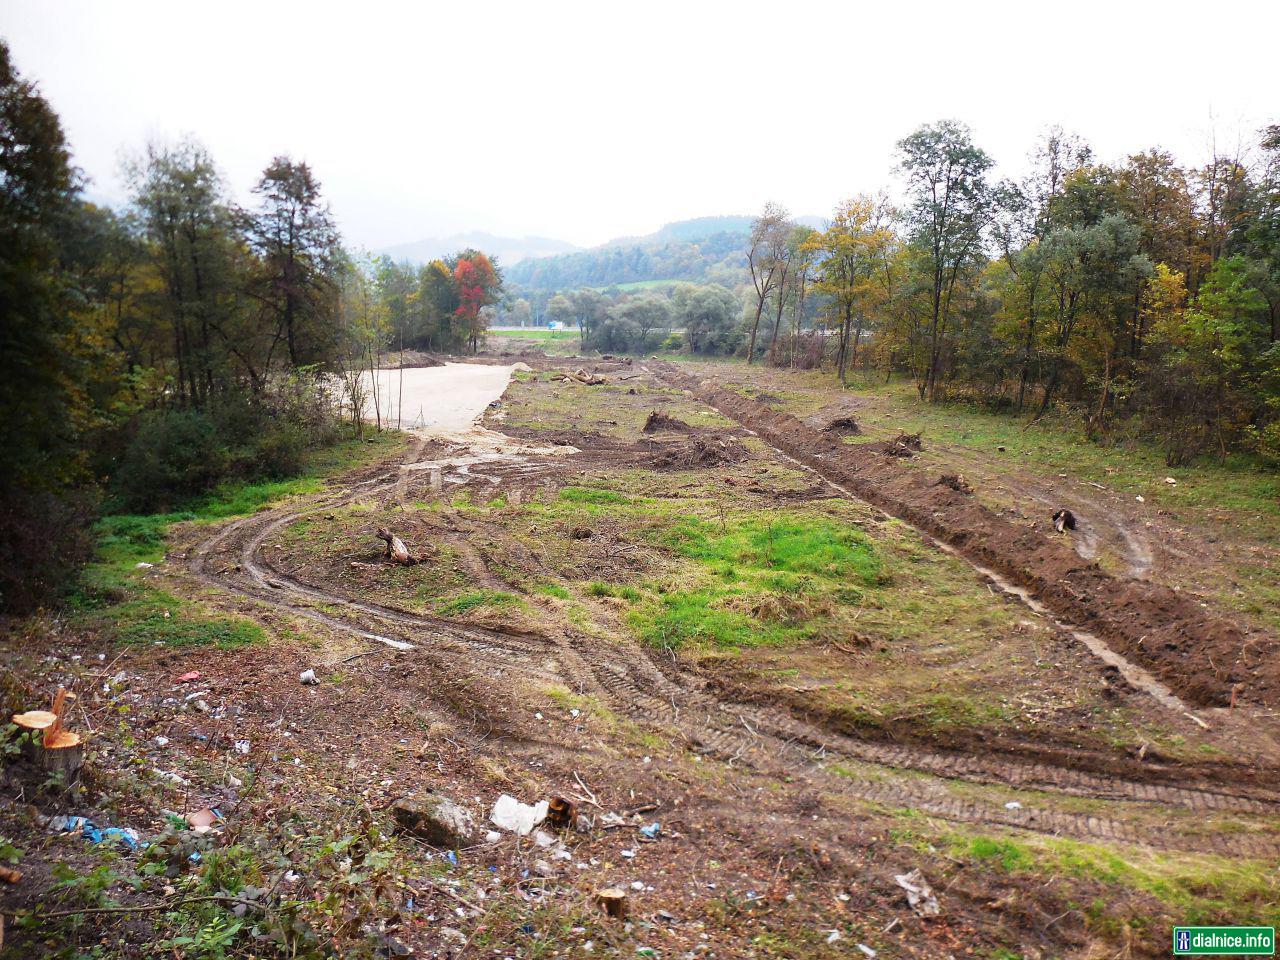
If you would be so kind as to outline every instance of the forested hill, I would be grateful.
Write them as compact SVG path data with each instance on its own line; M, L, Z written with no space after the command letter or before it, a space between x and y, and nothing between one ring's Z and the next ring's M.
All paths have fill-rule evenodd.
M470 232L435 238L430 238L385 248L379 252L396 262L406 262L419 266L447 257L461 250L472 249L481 250L505 265L513 265L527 258L548 256L569 252L579 248L565 241L537 236L507 237L484 232Z
M753 220L752 216L711 216L670 223L648 236L617 239L594 249L554 256L527 259L506 269L506 280L528 289L557 290L581 287L602 287L639 281L672 280L721 283L732 286L741 282L746 269L745 242ZM802 217L797 222L819 225L818 218Z

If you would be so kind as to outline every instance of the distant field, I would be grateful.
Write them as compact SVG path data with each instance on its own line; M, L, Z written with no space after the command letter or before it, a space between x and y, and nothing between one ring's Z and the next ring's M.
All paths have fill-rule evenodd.
M591 289L599 290L616 289L626 292L672 287L682 283L688 283L692 281L672 279L656 279L650 280L636 281L592 287Z
M501 328L499 329L490 329L488 333L495 336L512 337L552 341L578 338L579 334L577 330L569 329L524 328Z

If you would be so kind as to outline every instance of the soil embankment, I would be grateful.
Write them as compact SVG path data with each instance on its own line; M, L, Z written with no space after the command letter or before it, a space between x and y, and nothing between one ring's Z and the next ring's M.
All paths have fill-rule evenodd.
M1047 515L1043 529L1018 525L990 511L971 495L937 482L939 478L913 465L908 457L890 456L869 445L848 444L760 402L685 373L673 364L658 362L650 365L665 381L685 389L757 433L770 444L889 513L915 525L974 562L1000 573L1074 626L1097 633L1124 656L1148 669L1177 694L1198 707L1225 707L1235 699L1269 707L1280 701L1280 643L1249 638L1237 624L1213 614L1197 599L1151 581L1113 576L1080 556L1062 537L1052 535Z

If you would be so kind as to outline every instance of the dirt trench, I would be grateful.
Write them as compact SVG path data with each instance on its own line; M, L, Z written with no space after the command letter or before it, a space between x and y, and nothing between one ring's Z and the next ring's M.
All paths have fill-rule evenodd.
M1234 700L1273 709L1280 701L1280 641L1247 636L1238 624L1214 614L1195 598L1150 581L1113 576L1077 554L1067 543L1038 528L1020 526L986 508L969 495L937 483L938 478L900 459L844 443L788 414L688 374L672 364L660 361L649 364L662 381L684 390L755 432L775 448L890 514L907 521L970 560L1003 575L1070 624L1096 634L1124 656L1147 669L1177 694L1196 707L1227 707Z
M1010 786L1053 794L1217 813L1280 814L1280 794L1253 784L1198 782L1177 769L1146 768L1139 779L1080 770L1071 757L1061 763L1023 762L994 756L863 741L810 724L781 708L732 701L670 663L660 665L642 647L562 632L531 634L479 628L362 599L331 585L308 582L276 567L263 553L266 540L312 513L327 511L372 495L397 500L405 495L394 463L386 463L339 492L316 497L309 506L274 509L232 523L195 547L188 557L188 571L198 579L267 606L398 649L407 657L454 657L499 682L507 674L588 691L645 728L664 732L696 752L788 782L799 779L825 792L891 806L909 808L958 822L986 824L1099 841L1119 841L1237 856L1280 856L1280 842L1266 835L1183 835L1125 818L1050 809L1017 809L953 796L945 785L953 781ZM456 482L502 482L507 476L526 476L538 467L523 457L487 462L483 478L462 466L453 468ZM868 773L834 775L829 765L842 762ZM923 776L899 777L896 770L912 770Z

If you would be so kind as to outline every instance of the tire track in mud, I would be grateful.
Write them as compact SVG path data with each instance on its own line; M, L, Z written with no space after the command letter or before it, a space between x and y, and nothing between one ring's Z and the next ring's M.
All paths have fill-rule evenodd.
M632 721L676 732L694 751L771 776L803 778L829 793L893 807L914 809L952 821L999 826L1092 840L1138 843L1160 848L1254 857L1280 856L1280 840L1244 835L1179 836L1166 829L1080 813L1033 808L1011 809L955 797L944 784L951 781L1019 788L1066 796L1165 806L1195 813L1280 814L1280 797L1247 787L1215 790L1139 782L1042 763L1019 763L967 754L949 754L909 746L868 742L818 729L783 711L723 701L699 688L698 683L660 669L644 649L630 645L581 652L573 644L600 642L586 637L531 637L472 627L344 595L305 582L276 568L262 554L265 540L308 515L345 506L372 489L400 502L406 491L400 471L357 484L305 507L270 510L233 522L195 548L187 567L199 580L319 623L409 652L422 647L434 656L453 651L465 658L465 668L493 674L513 673L541 683L567 683L597 693ZM884 775L865 776L852 771L832 772L830 766L844 762L882 768ZM505 465L489 464L489 473L503 477ZM898 771L912 771L926 776L900 777ZM512 467L519 474L528 474L528 464ZM226 561L219 571L211 563L220 556ZM538 665L554 657L554 670Z
M1029 604L1039 604L1067 622L1098 656L1109 651L1159 678L1160 686L1199 707L1225 707L1241 700L1267 709L1280 698L1280 637L1251 637L1235 622L1214 614L1194 597L1152 581L1111 576L1094 564L1084 564L1074 550L1037 529L1012 522L982 505L969 494L939 486L925 471L906 468L897 458L880 456L874 449L853 447L813 429L797 418L684 371L669 362L655 361L645 368L666 385L684 391L753 432L774 449L852 497L867 502L918 529L942 547L998 581Z

